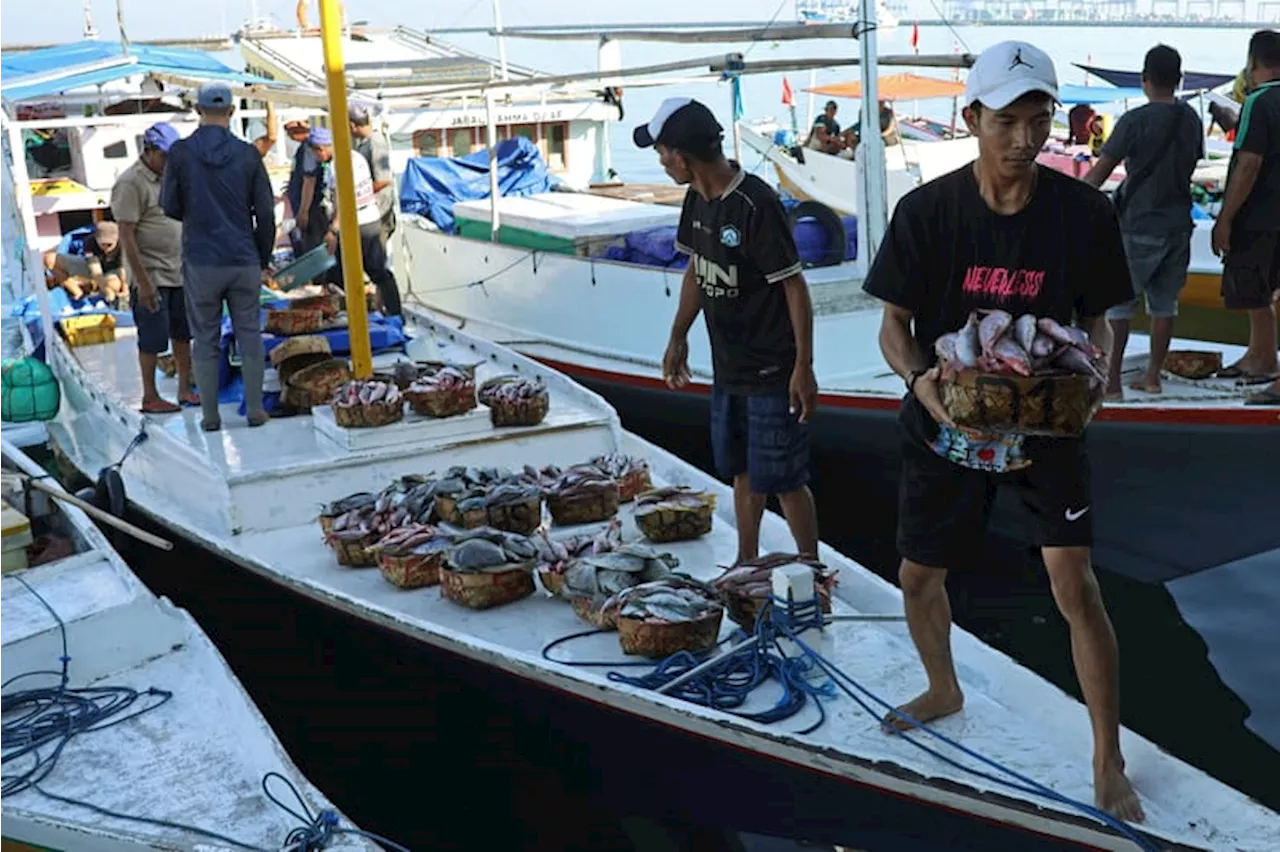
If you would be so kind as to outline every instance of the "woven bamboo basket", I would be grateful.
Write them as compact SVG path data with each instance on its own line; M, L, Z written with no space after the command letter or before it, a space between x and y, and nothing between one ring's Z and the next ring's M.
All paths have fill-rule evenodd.
M529 427L538 425L544 420L549 410L549 394L543 392L531 398L510 402L495 400L485 403L489 407L491 423L494 427Z
M477 402L474 384L469 384L456 391L406 392L405 395L415 413L436 418L443 418L462 414L477 407Z
M331 399L335 391L351 380L352 374L347 362L343 360L330 358L295 370L287 379L282 379L285 401L300 409L306 409L325 404Z
M376 555L372 547L381 536L375 532L371 532L362 537L350 539L344 539L332 534L327 535L327 542L334 550L339 564L348 567L372 567L376 565Z
M263 330L268 333L281 336L304 335L313 334L323 328L326 321L325 311L318 309L290 309L267 309Z
M540 495L534 495L526 500L487 507L487 524L493 528L528 536L542 524L542 499Z
M353 406L333 406L334 417L339 426L346 428L365 428L382 426L402 420L404 413L403 400L394 403L378 402Z
M1206 379L1222 369L1222 353L1218 351L1207 351L1177 350L1168 352L1164 364L1164 369L1171 373L1180 377L1195 380Z
M636 525L648 540L655 543L661 543L692 540L710 532L713 525L714 501L695 508L681 509L662 509L635 516Z
M632 469L619 480L619 494L621 503L628 503L633 501L640 493L652 489L652 483L648 467L641 469Z
M698 653L707 651L716 646L724 613L723 609L719 609L714 613L693 621L679 622L654 622L622 616L617 617L617 625L621 646L624 653L652 658L664 658L682 650Z
M592 489L583 493L567 496L551 494L547 498L547 505L554 523L560 526L564 526L605 521L617 514L619 506L619 495L617 485L607 488Z
M532 594L535 588L532 573L533 562L511 566L511 570L493 573L481 572L456 572L441 567L440 581L443 597L472 609L481 610L516 601Z
M468 529L472 529L484 526L489 522L489 510L483 506L460 511L455 497L440 495L435 498L436 511L440 518L451 525Z
M397 554L382 549L377 555L377 564L384 578L399 588L408 589L437 585L440 581L440 572L444 558L444 551L431 554Z
M333 525L335 520L334 516L321 515L317 518L323 534L327 538L332 531Z
M308 356L323 356L323 360L332 357L331 349L326 337L320 335L294 337L283 341L273 348L269 356L272 364L278 371L293 359Z
M732 620L749 632L754 630L758 615L768 599L764 598L755 598L737 594L727 594L723 597L727 613ZM817 593L823 613L830 613L832 609L830 593L824 588L819 587Z
M1079 437L1101 406L1104 387L1091 377L1079 374L1060 374L1028 377L990 374L964 369L945 377L940 383L944 407L957 425L977 429L1056 437Z
M606 600L602 598L596 599L584 596L576 596L570 599L571 606L576 614L585 621L598 629L605 630L618 630L618 622L615 610L604 611L602 604Z
M303 297L290 300L290 310L320 310L328 319L342 311L342 298L335 294L321 294L312 296Z
M538 570L539 579L546 590L556 596L562 596L565 581L564 574L559 572L544 570Z

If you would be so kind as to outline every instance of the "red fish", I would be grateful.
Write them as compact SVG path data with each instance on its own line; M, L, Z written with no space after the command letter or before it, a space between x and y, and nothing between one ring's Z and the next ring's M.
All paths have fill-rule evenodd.
M959 334L958 331L940 336L936 341L934 345L935 351L944 368L950 367L954 367L957 360L956 345Z
M1102 381L1104 377L1088 356L1079 349L1073 346L1067 346L1053 360L1054 365L1075 373L1091 376L1097 380Z
M1032 370L1029 355L1019 344L1008 337L1002 337L997 340L991 358L1000 362L1015 373L1025 376L1031 376Z
M991 310L982 320L979 326L979 336L983 353L989 356L994 350L996 343L1013 322L1012 316L1003 310Z

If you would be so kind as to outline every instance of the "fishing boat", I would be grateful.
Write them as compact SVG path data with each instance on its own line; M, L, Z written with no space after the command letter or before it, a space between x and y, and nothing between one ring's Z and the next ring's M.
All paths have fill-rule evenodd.
M329 820L337 830L328 849L376 850L301 774L226 662L189 613L152 594L132 572L96 525L40 467L6 437L3 442L4 496L3 655L4 744L3 845L8 850L137 850L281 848L299 836L323 837Z
M480 612L457 602L476 599L440 569L442 585L405 589L404 565L362 570L341 563L368 559L362 544L353 552L328 506L356 494L388 495L398 482L418 485L483 469L566 468L596 457L620 454L648 469L650 487L683 487L698 495L711 527L696 538L658 544L691 579L714 581L737 550L730 490L689 463L622 428L617 412L603 398L549 367L421 309L409 308L404 352L374 353L358 288L348 285L349 328L323 335L338 354L347 335L353 373L390 375L450 364L481 387L500 376L521 378L545 392L545 406L533 425L495 426L498 399L447 418L397 412L384 382L367 399L342 397L256 429L246 428L233 397L222 405L222 430L202 432L194 412L149 417L135 410L140 388L132 330L118 327L112 340L75 345L53 332L45 334L47 360L64 389L63 409L48 425L49 441L63 463L118 495L129 516L184 538L238 574L266 579L284 600L304 598L361 623L403 636L423 655L459 659L500 681L500 690L587 744L598 785L614 797L688 822L879 849L899 848L905 836L918 849L991 848L1268 848L1280 843L1280 816L1125 730L1122 744L1149 816L1141 830L1089 810L1089 725L1084 707L963 630L954 635L954 653L969 696L965 712L928 728L943 736L884 736L878 716L921 684L896 588L824 544L819 556L839 578L831 610L806 658L825 661L847 697L807 701L792 717L772 723L740 715L775 709L782 690L764 686L736 711L701 704L616 674L635 671L614 633L597 633L569 641L585 624L565 601L520 582L521 596ZM644 527L635 505L613 502L613 523L535 520L558 543L613 528L635 543ZM762 550L784 553L793 546L784 519L770 512L762 522ZM340 408L376 406L381 424L358 426ZM713 636L721 646L741 641L727 619ZM655 784L639 753L654 766L679 766ZM350 205L352 188L339 159L339 192ZM343 146L344 98L331 118Z

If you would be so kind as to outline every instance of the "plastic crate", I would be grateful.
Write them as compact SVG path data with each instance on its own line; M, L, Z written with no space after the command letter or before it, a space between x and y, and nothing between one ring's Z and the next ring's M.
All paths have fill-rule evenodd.
M68 342L72 346L80 346L114 342L116 324L113 316L109 314L92 314L69 317L61 320L61 326Z
M287 291L303 285L332 268L336 262L335 257L329 253L326 246L322 244L307 252L286 266L276 271L272 278L282 290Z

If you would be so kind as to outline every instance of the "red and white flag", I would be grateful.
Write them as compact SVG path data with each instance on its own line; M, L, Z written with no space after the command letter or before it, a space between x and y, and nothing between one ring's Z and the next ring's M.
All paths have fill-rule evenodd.
M918 55L919 53L919 31L918 22L913 22L913 27L910 40L910 44L914 52Z
M795 107L794 95L788 79L784 76L782 84L782 104L789 107Z

